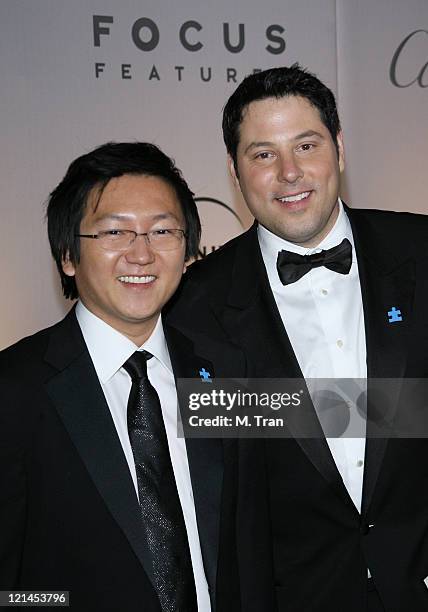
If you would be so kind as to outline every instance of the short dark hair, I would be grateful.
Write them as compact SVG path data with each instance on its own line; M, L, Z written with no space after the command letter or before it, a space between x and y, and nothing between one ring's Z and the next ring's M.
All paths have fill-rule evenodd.
M330 132L337 151L338 147L337 136L340 130L340 121L338 115L335 98L331 90L325 85L313 74L296 63L289 67L278 67L255 73L248 76L243 80L228 100L224 108L222 125L224 141L228 152L234 163L237 172L237 151L239 143L239 128L244 116L245 111L250 103L272 97L279 98L287 96L299 96L307 99L319 112L321 120Z
M73 263L78 263L80 258L80 239L76 236L80 231L80 225L91 193L94 188L99 189L99 198L111 179L127 174L160 177L174 189L181 206L186 226L186 259L197 257L201 231L201 225L193 195L180 171L175 165L174 161L153 144L142 142L127 142L119 143L109 142L74 160L70 165L63 179L50 195L47 205L47 213L48 233L51 250L61 278L63 293L66 298L74 299L79 297L74 277L67 276L62 269L63 262L67 257Z

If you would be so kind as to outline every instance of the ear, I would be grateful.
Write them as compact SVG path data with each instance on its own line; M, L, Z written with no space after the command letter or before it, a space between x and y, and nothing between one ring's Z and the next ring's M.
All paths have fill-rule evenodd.
M237 175L233 159L230 155L228 155L227 159L228 169L229 167L229 172L234 183L237 188L240 189L239 179Z
M338 153L338 157L339 167L341 174L344 170L345 166L345 156L343 140L343 134L340 130L337 136Z
M67 253L65 257L62 261L62 269L65 275L70 276L75 276L76 270L74 265L71 261L69 257L69 253Z

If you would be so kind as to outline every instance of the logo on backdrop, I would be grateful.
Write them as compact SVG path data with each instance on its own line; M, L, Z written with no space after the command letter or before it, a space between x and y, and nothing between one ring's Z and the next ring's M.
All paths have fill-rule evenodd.
M144 68L141 74L141 63L118 62L116 66L106 61L95 61L94 66L94 77L100 80L107 72L114 71L123 81L142 77L148 81L160 81L172 75L177 82L184 82L187 77L194 78L194 71L201 82L208 82L219 75L212 66L198 66L198 68L184 65L175 65L165 68L150 62ZM163 41L161 24L147 17L142 17L129 24L129 39L134 50L145 54L145 59L151 58L150 52L162 50ZM246 25L242 23L227 23L217 23L218 45L232 55L241 54L249 45L253 53L257 42L248 39ZM213 24L204 24L194 20L188 20L176 26L176 41L184 51L194 54L206 49L207 42L204 33L208 30L212 35ZM93 15L93 47L103 49L109 49L109 40L119 36L119 28L115 17L111 15ZM283 54L286 48L286 42L284 36L285 28L279 24L271 24L263 27L264 41L260 47L260 55L263 50L272 55L277 56ZM227 82L238 83L244 75L238 75L237 69L231 66L225 66L222 70L222 76ZM174 42L168 38L168 44L173 46ZM253 67L254 73L262 69Z
M217 199L209 197L196 197L195 200L197 204L202 226L202 235L199 253L201 259L211 252L215 251L228 240L241 233L245 228L243 223L238 214L227 204Z
M389 76L393 85L399 88L406 88L414 85L423 88L428 88L428 30L418 29L407 35L400 43L394 52L390 66Z

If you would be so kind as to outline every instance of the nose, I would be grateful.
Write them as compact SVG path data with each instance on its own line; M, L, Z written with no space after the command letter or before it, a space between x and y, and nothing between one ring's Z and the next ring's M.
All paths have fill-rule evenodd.
M287 153L289 154L284 154L279 157L278 180L281 182L295 183L299 179L303 177L304 173L299 161L294 153Z
M147 235L139 235L132 243L125 253L126 260L130 263L137 263L143 265L153 262L155 258L155 254L153 250L150 246L147 239Z

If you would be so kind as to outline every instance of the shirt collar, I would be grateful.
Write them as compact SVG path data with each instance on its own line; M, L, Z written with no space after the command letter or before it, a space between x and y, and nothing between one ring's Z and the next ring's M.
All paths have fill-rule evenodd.
M151 353L161 364L165 368L172 374L172 367L163 328L162 320L160 315L152 333L146 342L139 348L128 338L113 328L86 308L83 303L79 300L76 307L76 316L98 377L102 383L108 382L136 350L144 349Z

